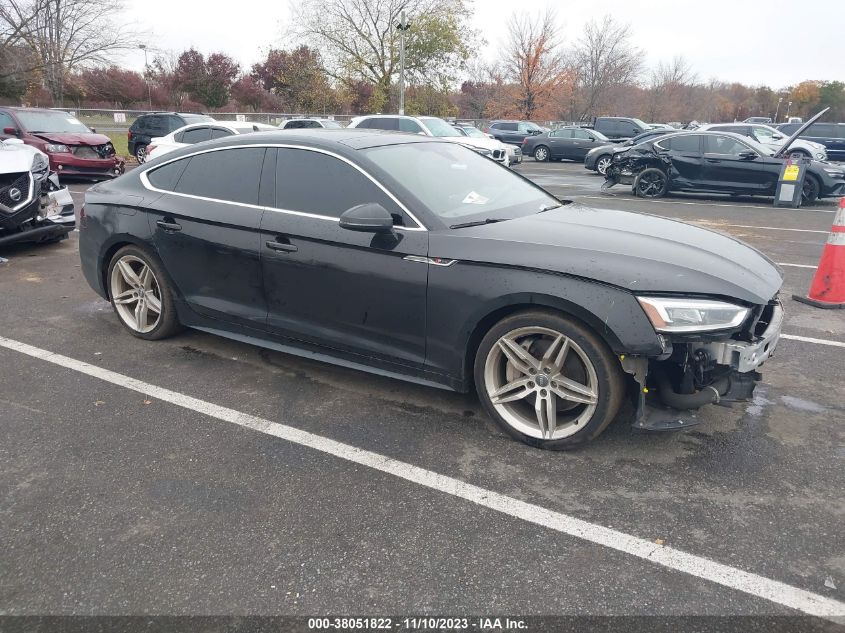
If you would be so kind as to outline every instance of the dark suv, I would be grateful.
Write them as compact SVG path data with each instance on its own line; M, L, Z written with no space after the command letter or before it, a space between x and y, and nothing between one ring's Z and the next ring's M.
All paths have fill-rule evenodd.
M200 114L168 112L157 112L139 116L128 130L128 148L130 153L135 156L139 163L143 163L146 157L146 149L153 137L162 137L185 125L214 120L212 117Z
M531 122L525 121L492 121L489 126L485 131L501 142L513 144L521 146L522 142L529 137L538 135L546 131L539 126Z
M595 119L593 128L611 140L627 140L642 133L651 129L647 124L640 120L635 118L621 117L599 117Z
M845 161L845 123L813 123L799 138L823 144L826 148L828 160L837 161ZM778 130L787 136L794 134L803 124L799 123L788 123L775 126Z

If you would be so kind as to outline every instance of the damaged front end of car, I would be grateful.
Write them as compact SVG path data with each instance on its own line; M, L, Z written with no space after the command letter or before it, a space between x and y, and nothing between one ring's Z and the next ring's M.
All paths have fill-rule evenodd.
M610 165L606 169L604 182L601 188L604 193L617 184L624 184L631 185L633 194L650 198L663 196L671 187L672 182L678 175L670 157L656 152L649 145L644 146L636 146L626 151L616 153L612 156Z
M0 160L0 247L15 243L40 243L60 241L76 226L73 200L67 188L61 186L55 173L50 172L47 158L38 151L33 155L29 169L22 169L19 161L6 169Z
M701 422L696 410L710 403L730 407L732 403L751 401L757 383L761 378L758 368L773 355L779 339L783 320L783 308L777 296L764 305L744 306L718 300L665 297L637 297L658 333L664 352L658 357L619 356L622 366L636 387L634 401L636 413L633 423L634 428L645 430L674 430L688 428Z

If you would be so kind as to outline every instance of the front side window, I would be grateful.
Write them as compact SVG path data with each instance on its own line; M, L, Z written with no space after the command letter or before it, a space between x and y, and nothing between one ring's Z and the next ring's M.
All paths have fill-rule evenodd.
M773 130L764 126L752 126L752 135L758 142L765 143L775 143L778 139L775 138L776 132Z
M223 138L224 137L234 135L234 133L227 129L214 127L216 128L211 128L211 139Z
M417 134L423 132L422 128L415 121L408 119L399 119L399 131Z
M478 129L474 127L469 126L465 126L461 128L465 132L467 136L475 138L487 138L487 135L486 135Z
M710 153L733 156L738 156L744 152L750 151L750 147L737 139L727 136L715 135L706 137L708 150L706 150Z
M532 214L547 208L560 205L559 201L541 189L475 152L460 145L448 143L416 143L383 146L364 150L365 155L393 180L397 186L405 189L410 197L414 197L447 225L490 218L513 218Z
M455 130L451 125L439 118L425 118L421 120L433 137L454 137L458 135Z
M572 136L574 139L589 140L592 138L591 134L585 130L581 129L572 130Z
M10 115L4 112L0 112L0 133L2 133L2 130L6 128L15 128L17 127L14 121Z
M249 204L257 204L260 177L265 148L237 148L202 153L192 156L175 186L175 192L219 200Z
M277 156L275 206L280 209L338 218L349 208L366 203L379 203L395 216L401 217L399 208L378 186L356 168L333 156L310 150L279 148Z

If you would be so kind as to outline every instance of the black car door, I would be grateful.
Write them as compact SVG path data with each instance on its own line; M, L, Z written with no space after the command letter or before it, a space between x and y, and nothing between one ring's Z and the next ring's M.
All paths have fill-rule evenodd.
M671 175L669 189L697 189L703 187L702 144L702 135L689 135L673 136L655 141L652 145L658 153L668 155L675 173Z
M704 173L703 181L708 190L753 195L773 195L782 162L760 154L751 146L732 136L711 134L705 136Z
M426 291L428 266L418 261L428 255L428 232L407 216L393 198L364 173L347 160L333 154L304 148L278 148L275 175L275 199L261 222L262 261L269 330L282 336L404 366L421 367L425 359ZM379 203L393 214L398 226L390 233L359 232L341 228L337 219L346 209L365 203Z
M265 327L267 311L262 282L259 230L263 210L259 203L259 181L266 148L250 147L207 151L168 163L143 175L144 184L164 194L150 207L149 217L155 248L181 295L191 308L200 314L261 329Z

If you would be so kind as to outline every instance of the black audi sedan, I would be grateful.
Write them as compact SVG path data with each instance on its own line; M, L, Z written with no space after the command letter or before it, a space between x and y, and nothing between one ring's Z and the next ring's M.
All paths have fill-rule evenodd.
M678 132L637 144L623 152L613 154L605 173L610 183L632 184L635 193L640 197L657 198L674 191L695 192L708 192L738 195L774 197L784 158L775 156L775 151L742 135L729 132L696 131L692 132ZM845 169L832 163L813 160L808 165L802 188L802 203L809 204L820 198L845 196Z
M622 408L635 426L646 429L683 428L703 418L683 413L710 403L749 399L759 375L756 370L774 352L783 315L777 296L783 280L777 267L761 253L727 236L653 216L592 208L556 199L526 179L460 145L426 137L349 129L262 133L216 140L180 149L88 191L80 223L80 253L83 272L92 289L111 302L118 319L133 336L160 340L187 326L259 346L433 386L462 391L476 390L488 414L511 436L539 448L562 449L580 444L600 434Z

